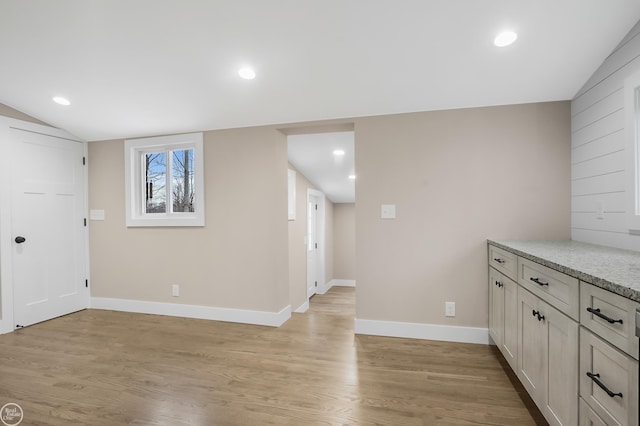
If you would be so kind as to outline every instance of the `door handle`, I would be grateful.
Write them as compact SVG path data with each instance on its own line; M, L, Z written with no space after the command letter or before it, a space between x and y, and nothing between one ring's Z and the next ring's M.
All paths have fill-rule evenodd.
M15 242L18 244L24 243L26 240L25 238L21 236L17 236L15 239Z

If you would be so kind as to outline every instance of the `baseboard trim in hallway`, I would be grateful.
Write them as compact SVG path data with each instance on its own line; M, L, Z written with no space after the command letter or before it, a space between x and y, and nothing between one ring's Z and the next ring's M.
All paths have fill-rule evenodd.
M465 327L428 324L397 322L360 319L355 319L355 333L360 334L391 337L397 337L430 340L464 343L486 344L490 344L488 329L484 328Z
M180 317L211 320L278 327L285 323L291 316L291 305L287 306L278 312L257 311L194 305L179 304L121 299L93 297L90 303L91 309L111 310L125 312L162 315Z

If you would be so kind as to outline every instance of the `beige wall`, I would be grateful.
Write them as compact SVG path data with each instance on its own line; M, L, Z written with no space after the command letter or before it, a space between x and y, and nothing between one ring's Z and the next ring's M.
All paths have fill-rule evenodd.
M333 233L334 237L333 242L334 278L340 280L355 280L356 276L355 263L356 265L355 248L356 244L355 227L355 203L339 203L333 205L334 221L334 229Z
M331 280L335 278L334 271L334 208L335 204L325 197L325 277L324 275L325 284L328 284Z
M356 184L356 217L357 319L483 327L488 326L486 238L537 239L567 239L570 231L570 107L568 102L547 103L441 111L355 119L356 167L358 178ZM397 204L397 220L380 220L380 204ZM448 319L444 316L444 301L457 302L457 317Z
M289 252L289 298L291 306L293 310L297 309L303 305L307 300L307 263L305 239L307 223L306 224L307 206L307 190L316 188L307 180L308 179L289 163L289 168L296 171L296 219L288 222Z
M277 312L289 305L287 221L287 162L286 137L272 127L253 128L204 132L206 211L206 226L202 228L126 228L124 213L124 145L122 140L89 143L89 205L91 209L105 209L106 221L90 221L91 279L91 296ZM180 298L171 297L171 284L181 284Z
M296 171L296 220L290 220L288 225L289 251L289 293L291 308L295 310L303 305L307 300L307 254L305 240L307 229L307 193L309 189L318 190L308 179L293 166L289 163L289 169ZM325 197L325 284L329 282L334 276L333 248L334 244L333 233L334 204Z
M42 125L50 126L48 124L41 121L29 115L15 109L4 104L0 103L0 115L34 123Z
M336 249L327 255L326 279L357 279L357 319L487 327L487 291L486 238L569 238L570 103L560 102L369 117L330 123L355 123L357 180L354 219L356 232L354 277L341 276L344 266L338 263L342 243L338 237L347 212L339 205L327 203L328 245ZM272 126L205 132L207 226L203 228L126 228L124 224L123 140L89 143L90 209L106 209L106 220L90 222L92 296L191 304L277 312L290 303L294 310L303 303L307 294L295 283L306 281L306 264L293 261L306 256L304 248L306 184L298 184L298 219L287 224L287 169L286 136ZM380 220L380 204L397 204L397 220ZM457 318L444 318L444 301L457 302ZM169 285L179 282L182 296L172 299ZM292 247L302 247L294 256Z

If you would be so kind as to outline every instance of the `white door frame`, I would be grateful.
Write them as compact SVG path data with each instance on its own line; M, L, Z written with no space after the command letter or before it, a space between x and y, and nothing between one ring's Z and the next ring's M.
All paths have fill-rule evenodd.
M327 290L325 281L326 237L325 235L326 231L325 202L325 194L320 191L313 189L307 189L307 207L312 197L316 197L318 200L318 209L316 217L316 229L319 248L317 259L317 271L318 285L316 289L316 294L324 294ZM305 292L307 289L307 283L305 279ZM307 300L309 299L309 295L307 295Z
M0 334L8 333L14 331L13 278L13 263L12 222L11 218L12 212L12 201L10 196L13 192L12 177L12 165L11 161L14 156L15 145L11 139L10 128L18 129L77 141L83 143L84 157L87 158L87 143L72 135L60 129L0 116L0 193L5 194L0 201ZM85 167L83 172L84 186L84 206L85 218L88 208L88 167ZM89 245L88 230L85 234L85 271L87 279L89 278ZM89 291L86 291L86 307L89 307Z

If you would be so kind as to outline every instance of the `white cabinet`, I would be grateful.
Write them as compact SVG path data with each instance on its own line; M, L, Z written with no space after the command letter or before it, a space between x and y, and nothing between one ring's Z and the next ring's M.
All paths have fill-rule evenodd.
M578 420L578 323L551 306L530 292L521 287L518 290L518 351L517 374L521 382L545 417L551 425L576 425Z
M518 258L518 283L525 288L540 298L575 320L579 321L579 281L575 278L523 258Z
M491 266L513 280L517 280L517 256L514 254L492 245L488 246L489 265Z
M639 352L639 340L635 335L635 313L640 304L631 300L592 285L582 282L580 288L580 323L593 332L630 356L637 359Z
M489 287L490 291L489 300L489 332L491 337L513 370L516 370L517 362L517 284L512 280L503 274L490 267L489 270Z
M638 405L639 341L635 334L635 315L640 303L585 281L591 280L600 285L600 281L582 270L586 262L577 263L565 260L581 258L583 248L589 253L607 253L619 261L612 263L614 270L636 268L637 260L629 261L627 252L622 260L607 250L559 242L513 242L499 243L489 242L489 333L525 388L551 426L639 426ZM549 251L549 259L539 255Z
M580 396L590 407L606 424L628 426L634 426L638 424L638 390L637 386L638 368L638 362L598 337L587 329L581 327L580 340Z
M585 401L581 398L579 402L580 411L579 412L580 426L607 426L607 424L587 405Z
M596 415L605 425L638 425L638 360L638 339L635 335L635 311L640 305L638 303L585 283L581 283L581 301L580 312L581 318L580 343L580 390L581 404L588 406L589 410L582 409L590 419Z

